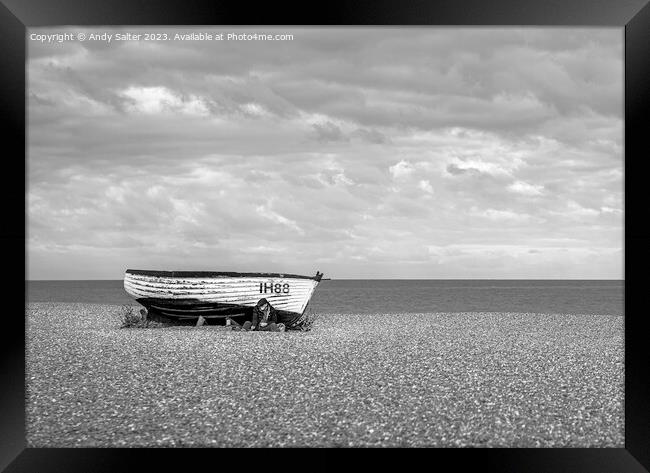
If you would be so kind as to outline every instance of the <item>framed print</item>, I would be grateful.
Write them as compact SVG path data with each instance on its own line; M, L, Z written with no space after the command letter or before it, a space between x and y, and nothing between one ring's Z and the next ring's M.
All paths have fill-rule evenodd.
M226 2L4 2L1 6L6 140L18 150L7 154L5 245L12 264L4 272L7 330L3 331L2 467L9 471L115 471L157 456L161 466L182 465L194 454L211 463L223 453L207 447L283 448L315 446L358 455L357 447L442 459L495 471L648 471L648 369L643 316L647 229L640 140L647 136L649 8L644 0L617 5L585 0L552 5L536 2L335 2L307 11L272 4L259 9ZM23 320L15 296L19 274L25 274Z

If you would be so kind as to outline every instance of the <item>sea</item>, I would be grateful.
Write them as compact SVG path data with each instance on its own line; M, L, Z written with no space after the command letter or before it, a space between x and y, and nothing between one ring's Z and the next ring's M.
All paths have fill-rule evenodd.
M502 312L566 314L624 315L624 280L469 280L465 279L443 280L384 279L375 280L334 279L322 281L316 289L308 307L316 313L361 314L386 313L464 312ZM59 280L55 281L26 281L26 302L74 302L121 305L135 303L125 291L122 280Z

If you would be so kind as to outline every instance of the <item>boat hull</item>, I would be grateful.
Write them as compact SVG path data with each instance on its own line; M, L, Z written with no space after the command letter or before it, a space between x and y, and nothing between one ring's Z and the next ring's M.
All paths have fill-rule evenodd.
M270 273L183 272L174 272L135 270L128 269L125 274L124 287L127 293L151 312L174 318L198 317L223 318L228 316L249 315L260 299L266 298L277 311L282 319L298 316L303 314L316 287L323 275L318 273L315 277Z

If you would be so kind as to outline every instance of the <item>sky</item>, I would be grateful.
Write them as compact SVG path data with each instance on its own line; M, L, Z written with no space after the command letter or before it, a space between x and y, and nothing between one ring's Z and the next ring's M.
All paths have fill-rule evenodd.
M163 28L65 27L28 29L27 273L29 279L122 279L125 269L263 271L313 275L318 269L331 278L376 278L623 279L623 28L295 28L167 27ZM172 35L195 32L292 34L293 40L179 40ZM47 34L113 34L113 40L90 39L47 42ZM116 34L167 33L169 40L116 40Z

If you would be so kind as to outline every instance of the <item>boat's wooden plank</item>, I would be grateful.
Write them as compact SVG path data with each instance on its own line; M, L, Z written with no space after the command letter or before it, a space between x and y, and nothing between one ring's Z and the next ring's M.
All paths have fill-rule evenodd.
M251 278L255 277L270 278L310 279L319 281L323 274L317 271L316 276L308 276L283 273L253 273L231 272L199 271L167 271L149 270L127 269L125 273L132 275L160 276L173 277L202 277L213 278L230 277Z
M124 283L135 287L146 288L158 290L167 290L176 291L185 290L189 292L198 291L213 291L246 292L266 294L281 294L307 291L315 287L316 283L304 284L293 284L287 283L281 280L273 282L243 281L233 281L226 284L216 284L209 282L203 284L193 285L185 284L181 285L177 283L169 284L165 281L145 280L132 279L127 277Z
M161 297L184 298L201 298L205 297L232 298L254 298L258 300L262 298L272 298L278 300L302 299L313 291L305 290L295 291L288 294L278 293L263 293L253 290L244 291L240 290L233 291L226 289L207 289L190 291L186 290L176 290L167 288L145 287L126 283L125 286L126 292L136 292L142 294L160 295Z
M278 295L301 294L309 292L314 286L282 286L280 283L280 289L266 287L253 284L243 285L231 285L216 286L212 285L194 286L175 286L163 284L151 283L145 283L137 281L126 280L124 285L128 285L136 289L156 291L166 291L178 294L182 293L193 294L216 292L227 292L231 294L250 294L254 293L264 295Z
M253 306L263 297L279 310L297 313L303 313L319 281L313 278L305 278L295 279L283 277L235 277L222 275L218 277L172 277L171 273L141 274L134 274L126 272L124 282L125 290L133 297L137 299L155 299L175 301L192 300L201 303L206 303L239 305L249 307Z

